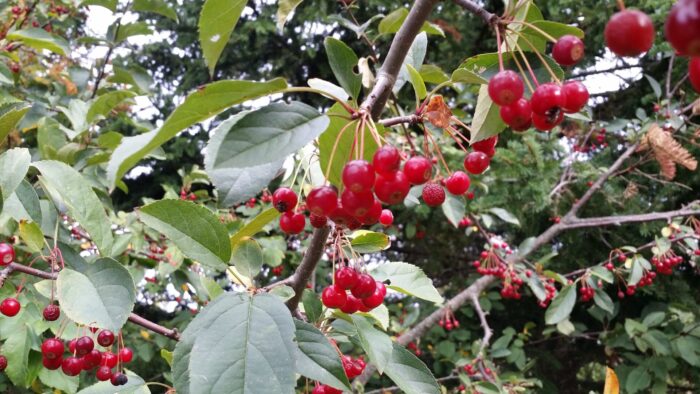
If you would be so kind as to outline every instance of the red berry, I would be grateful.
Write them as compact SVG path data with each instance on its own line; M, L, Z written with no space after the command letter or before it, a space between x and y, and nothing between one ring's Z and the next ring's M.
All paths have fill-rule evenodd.
M511 70L503 70L494 75L489 82L488 87L489 95L493 102L500 106L510 105L518 100L523 96L524 88L523 82L517 73Z
M416 185L425 183L432 177L432 162L423 156L414 156L405 162L403 170L410 183Z
M101 364L102 366L106 366L110 368L114 368L117 365L118 361L117 356L113 353L109 351L102 353L102 357Z
M346 302L339 309L343 312L347 314L352 314L360 310L363 305L360 300L353 295L348 293Z
M279 222L280 228L284 233L289 234L297 234L301 233L304 229L305 223L305 216L300 213L295 213L290 211L282 214Z
M470 184L470 180L469 176L465 173L461 171L456 171L446 179L446 187L449 192L454 195L461 195L465 193L469 188Z
M62 365L61 365L63 373L69 376L75 376L79 375L82 370L82 363L79 358L71 356L66 358L62 361Z
M553 111L557 111L565 105L565 98L561 88L559 85L552 83L546 83L537 87L531 97L531 106L534 114L547 115Z
M13 262L15 258L15 254L14 249L10 244L4 243L0 243L0 266L6 266Z
M94 347L94 343L91 337L84 336L76 340L75 351L78 356L82 356L92 351Z
M392 205L402 203L410 189L410 184L408 179L402 171L398 171L391 174L379 175L376 177L374 189L377 198L384 203Z
M342 179L343 183L348 190L359 193L360 192L370 192L373 186L375 178L375 174L373 166L365 160L354 160L345 164L342 173Z
M21 306L17 299L13 298L5 298L0 305L0 313L6 316L11 317L15 316L20 312Z
M379 220L381 224L388 227L392 224L394 219L393 214L389 209L383 209L381 213L380 218Z
M681 55L700 56L700 1L694 0L679 0L672 8L666 21L665 28L665 34L666 38L676 51Z
M306 204L310 212L315 215L322 216L327 216L336 208L338 198L337 189L333 186L323 186L312 189L306 198Z
M369 211L363 216L358 218L360 222L366 225L372 225L378 222L381 215L382 209L381 203L377 200L374 200L373 204Z
M84 370L91 370L95 368L100 365L101 359L101 352L95 349L94 349L82 357L82 365Z
M584 44L578 37L571 35L564 35L557 40L552 50L552 56L557 63L564 66L571 66L579 62L583 58L584 52Z
M375 308L382 304L386 293L386 288L384 284L380 282L376 282L376 288L374 292L370 296L366 297L362 300L363 305L370 310Z
M51 359L61 358L64 352L64 345L62 341L58 339L54 338L49 338L44 341L41 346L41 351L44 358Z
M341 286L332 285L325 288L322 293L322 301L325 306L329 308L340 308L346 303L347 299L347 295L345 291Z
M501 106L499 112L502 120L515 131L525 131L531 127L532 110L530 102L526 98L522 98L508 106Z
M398 170L400 165L400 154L397 148L391 145L385 145L378 149L373 156L373 166L376 173L381 174L390 174Z
M42 356L42 365L46 368L50 370L54 370L58 369L62 366L63 358L61 357L51 359L44 356L43 358Z
M692 85L696 92L700 93L700 57L695 57L690 60L689 67L689 78Z
M11 12L15 15L17 15L21 14L22 10L22 8L18 6L14 6L11 8Z
M273 205L278 211L284 213L293 210L296 206L298 202L298 198L296 193L292 189L285 187L281 187L276 190L273 194Z
M342 204L344 208L348 213L356 218L366 215L372 207L374 203L374 197L371 191L366 191L354 192L349 189L343 191L341 198Z
M643 12L636 10L625 9L613 15L606 25L604 33L607 47L614 53L619 56L636 57L649 50L652 46L654 41L655 31L653 23L649 17Z
M98 335L97 337L97 341L100 346L107 347L111 346L114 343L115 337L112 331L108 330L102 330Z
M119 372L115 372L110 379L111 384L114 386L120 386L125 385L128 381L128 377L124 374Z
M446 196L443 187L436 183L427 183L423 189L422 194L423 199L427 205L433 207L441 205L445 200Z
M368 274L363 273L358 275L357 281L355 285L351 288L351 292L355 297L360 298L365 298L371 296L374 292L376 288L376 283L374 279Z
M133 357L133 353L131 349L127 347L123 347L125 348L120 349L118 353L118 360L122 363L128 363L132 361Z
M467 156L464 161L464 166L466 170L470 173L475 174L480 174L484 172L488 167L490 163L490 159L485 153L481 152L470 152Z
M492 158L495 153L495 147L498 142L498 135L495 135L486 139L474 142L471 146L474 151L479 151L485 153Z
M335 280L335 285L343 289L350 289L354 287L357 283L359 278L359 274L355 269L348 267L343 267L337 270L336 270L334 278Z
M105 381L110 380L112 376L112 369L106 366L102 366L100 367L99 367L96 373L96 378L100 381Z
M56 305L51 304L46 306L43 311L43 318L47 321L53 321L57 320L60 316L60 308Z
M561 111L557 111L555 117L545 115L533 114L533 124L538 130L543 131L548 131L552 129L562 122L564 116Z
M565 98L564 104L561 109L568 113L575 113L580 111L586 104L589 98L589 93L584 84L578 81L572 81L565 83L562 87L562 92Z
M309 221L311 225L315 228L321 228L326 226L329 219L325 216L319 216L312 213L309 217Z
M328 216L337 226L351 228L360 226L359 221L348 213L344 208L340 201L336 207L336 209Z

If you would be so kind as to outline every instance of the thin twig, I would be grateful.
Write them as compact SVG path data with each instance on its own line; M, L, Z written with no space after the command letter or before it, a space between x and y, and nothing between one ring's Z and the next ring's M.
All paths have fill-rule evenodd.
M290 287L294 290L294 296L285 303L292 312L296 311L304 290L316 267L324 252L326 243L331 230L329 226L315 229L312 236L307 250L300 264L291 278L289 282Z
M129 8L131 2L128 2L126 5L122 14L116 21L113 36L113 42L110 42L108 50L102 63L97 76L91 95L91 99L96 97L99 86L106 73L106 67L114 50L117 45L115 42L118 36L119 31L121 27L122 20L126 12Z

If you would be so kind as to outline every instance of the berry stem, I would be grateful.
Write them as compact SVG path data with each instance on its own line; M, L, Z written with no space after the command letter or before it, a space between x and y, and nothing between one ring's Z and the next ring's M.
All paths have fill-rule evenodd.
M512 57L519 71L522 76L524 81L531 93L535 90L527 76L522 66L522 65L518 59L517 54L513 53ZM512 52L511 51L509 47L509 45L506 41L506 45L508 52Z
M440 149L438 143L431 137L430 132L426 130L425 133L432 144L433 148L445 169L449 177L452 173L443 156Z
M625 7L624 0L617 0L617 4L620 11L626 10L625 9Z
M502 51L501 37L500 30L500 26L496 25L495 28L496 35L497 41L497 50L499 65L499 71L504 71L504 65Z
M468 150L463 146L461 142L454 134L457 131L451 126L445 129L445 130L450 136L459 146L462 150L462 151L466 153Z
M553 71L549 64L546 60L535 47L533 43L523 34L519 32L514 31L518 36L524 40L536 55L547 70L554 81L555 81L561 86L561 82Z
M529 22L525 21L521 21L513 20L508 23L521 24L536 31L544 37L551 42L556 43L557 39L540 28L533 24ZM515 32L514 28L510 30Z
M525 63L529 73L532 78L534 83L535 83L535 86L539 87L539 82L526 56L516 41L515 46L518 52L521 56L524 62ZM512 56L515 57L515 55Z
M227 270L241 285L245 286L245 282L239 277L233 268L234 267L229 267Z

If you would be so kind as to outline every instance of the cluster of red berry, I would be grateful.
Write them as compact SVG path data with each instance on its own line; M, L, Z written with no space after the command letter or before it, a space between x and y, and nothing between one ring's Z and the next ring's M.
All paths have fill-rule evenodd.
M323 290L322 295L322 301L325 306L329 308L339 308L343 313L351 314L358 311L367 312L381 305L386 294L386 287L382 282L376 281L369 274L357 272L355 269L348 267L342 267L335 272L334 283Z
M189 191L183 187L180 191L180 199L183 200L188 200L193 201L197 200L197 196L192 192Z
M587 281L583 280L581 282L581 286L579 289L579 295L582 302L587 302L593 299L593 298L595 294L595 289L592 287L588 285ZM600 288L602 287L602 283L600 282L599 281L598 286Z
M69 376L77 376L83 371L91 371L96 369L96 376L99 381L109 381L115 386L121 386L128 382L127 376L121 372L112 370L118 365L131 362L133 358L133 351L127 347L122 347L116 355L109 350L115 341L115 334L108 330L101 330L97 336L97 343L107 350L102 352L95 348L95 344L92 337L85 336L71 340L68 344L69 356L64 358L65 348L64 342L57 338L46 339L41 345L42 363L45 368L52 370L61 369L63 373Z
M455 328L459 328L460 327L460 323L459 322L451 311L448 308L448 312L447 312L445 317L441 318L438 323L439 326L443 328L447 331L450 331Z
M656 270L659 274L666 275L671 275L674 267L680 264L684 261L684 257L676 255L673 251L670 251L664 255L659 257L655 256L651 258L651 262L654 266Z
M9 317L13 317L17 315L21 310L21 306L17 298L13 297L9 297L0 302L0 312L4 315ZM15 251L11 244L5 243L0 243L0 266L6 266L10 264L14 261L15 257Z
M420 357L422 354L422 352L416 343L417 342L410 342L407 346L407 348L413 352L414 352L415 355Z
M573 151L576 152L587 153L597 151L605 148L609 145L606 140L606 132L607 132L605 128L602 128L593 132L590 139L584 141L580 144L577 143L573 145Z
M479 372L478 368L475 363L473 364L468 364L463 367L464 372L468 374L467 375L471 376L475 375ZM484 374L491 376L493 372L490 368L486 367L484 369Z
M342 355L341 359L345 374L350 380L362 374L366 366L366 362L361 357L355 358L348 355ZM339 390L327 385L317 383L311 394L342 394L342 390Z
M459 223L458 222L459 227L468 227L472 225L473 224L471 219L467 217L465 217L461 219Z

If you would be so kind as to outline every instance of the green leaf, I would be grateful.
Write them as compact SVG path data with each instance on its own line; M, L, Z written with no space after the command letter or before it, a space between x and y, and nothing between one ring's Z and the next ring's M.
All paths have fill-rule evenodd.
M650 330L643 334L641 338L648 343L649 343L657 356L666 356L671 354L671 344L667 336L662 332L658 330Z
M446 193L446 201L442 204L441 208L444 214L450 223L456 228L458 228L460 221L464 218L466 209L465 201L463 196L455 196L450 193Z
M414 89L417 101L424 99L427 95L427 90L424 82L419 72L412 65L408 64L406 66L410 77L410 81Z
M307 80L307 84L312 88L325 92L338 98L343 101L347 101L350 97L346 91L341 87L335 84L325 80L317 78L312 78Z
M177 13L173 10L167 2L163 0L134 0L134 1L131 7L133 11L140 12L152 12L166 17L176 22L178 21Z
M289 16L303 0L280 0L278 3L278 8L276 16L277 22L277 27L281 32Z
M133 36L145 35L149 35L153 33L151 26L145 22L135 22L121 25L114 40L117 44L122 42Z
M282 286L275 286L269 293L274 295L278 297L282 302L285 302L289 300L294 297L295 293L294 289L289 286L285 285L280 285Z
M650 327L654 327L659 325L664 322L666 316L665 312L659 311L655 312L652 312L645 316L642 322L645 326Z
M522 31L523 34L538 37L544 40L548 39L540 32L535 29L536 28L543 31L556 39L557 39L565 35L572 35L580 38L584 38L584 31L574 26L568 25L562 23L542 20L532 21L531 25L535 27L525 26ZM533 41L532 37L528 38ZM525 47L529 47L525 43Z
M700 367L700 339L695 337L689 336L680 336L673 341L673 344L681 358L689 364L696 367Z
M322 303L317 294L305 288L302 295L302 303L304 311L308 320L313 323L318 322L321 317L323 313L322 309L323 307Z
M2 199L7 200L22 182L29 168L31 161L31 156L29 150L25 148L13 148L0 154L0 189L2 193Z
M576 285L568 285L563 287L559 293L555 296L545 314L545 318L546 324L553 325L567 319L573 310L576 300Z
M352 149L354 137L354 131L357 126L357 120L349 121L343 117L348 117L348 112L339 104L336 103L327 111L330 121L326 129L320 136L318 140L319 150L319 158L321 169L331 183L339 188L342 185L341 176L344 165L353 152ZM365 136L365 149L362 156L364 159L371 162L373 156L378 148L377 144L371 136L368 128L366 126L362 131ZM381 125L377 125L379 134L383 134L383 129ZM329 171L328 168L332 156L332 161ZM335 153L333 153L335 147Z
M193 202L178 200L161 200L142 207L139 211L140 219L147 225L162 233L173 241L178 248L188 257L210 268L222 270L226 269L227 263L231 257L231 245L226 228L210 210Z
M390 280L388 287L399 292L439 304L443 302L443 299L433 285L432 282L419 267L403 262L392 262L378 265L372 272L372 276L377 280L382 281Z
M51 370L44 368L40 368L38 376L42 383L50 387L69 393L76 393L79 385L79 377L77 376L71 377L66 375L60 370Z
M409 12L407 8L399 8L388 15L381 20L378 27L379 34L392 34L397 32L407 17ZM434 24L428 22L424 22L420 31L428 34L444 36L444 33L440 27Z
M115 83L120 83L130 85L132 89L143 94L149 92L149 88L153 84L153 80L145 69L133 65L128 69L117 67L113 67L113 75L106 79L110 82Z
M539 301L544 301L546 298L546 291L542 282L537 275L531 275L527 280L527 284L533 293Z
M167 362L170 367L172 367L173 361L173 352L166 349L161 349L160 352L161 357Z
M451 79L441 68L435 65L427 64L423 64L420 68L420 72L423 79L426 83L436 84L440 84Z
M644 275L644 269L643 265L641 261L643 259L638 255L633 256L631 271L628 280L628 285L635 285L641 280Z
M411 65L414 69L420 69L426 56L428 42L426 33L419 33L416 37L407 52L392 90L394 94L398 94L398 93L407 81L411 79L407 65Z
M393 343L391 355L390 359L385 369L386 374L405 394L440 394L441 392L437 382L431 372L422 361L413 354L397 343Z
M387 234L365 230L356 230L350 235L352 248L355 252L362 253L375 253L389 248L391 242Z
M479 84L486 84L489 82L478 74L465 68L457 68L452 74L451 79L450 77L451 82L456 83Z
M214 76L214 70L220 56L228 42L231 34L240 17L242 12L247 2L243 0L206 0L202 8L198 23L199 31L199 39L203 54L209 69L210 75Z
M256 241L252 239L244 239L237 243L233 248L231 254L231 260L239 272L251 279L255 277L261 270L263 263L263 256L262 249Z
M256 194L273 179L282 165L285 157L295 152L315 139L328 125L329 119L310 106L299 102L275 103L257 110L236 115L223 123L218 127L206 150L205 157L205 166L214 184L222 195L223 205L231 205L248 199Z
M103 257L92 264L85 264L80 271L68 268L61 269L56 282L57 295L63 313L77 324L92 325L117 332L126 322L137 298L134 282L128 270L113 259Z
M51 34L40 28L28 28L7 34L6 39L13 41L19 41L30 47L40 50L44 50L45 49L60 55L69 56L70 52L70 46L66 40L59 36Z
M472 122L472 133L471 143L477 142L498 134L507 127L500 117L500 109L491 99L488 93L488 85L481 85L479 91L477 102Z
M614 314L614 305L612 300L607 293L599 289L597 289L594 294L594 303L599 307L607 312L612 315Z
M596 266L591 269L591 273L595 276L610 284L614 283L614 277L612 273L612 272L601 266Z
M39 199L37 194L33 187L25 180L23 180L12 195L5 201L4 208L4 213L8 214L17 221L24 220L30 220L38 223L42 223L42 214Z
M246 293L233 294L227 293L207 305L187 327L175 349L173 370L174 384L178 394L201 393L223 394L230 393L252 394L277 393L292 393L295 386L294 357L297 351L294 342L295 325L288 309L276 296L265 294L251 296Z
M368 318L356 315L350 315L351 318L358 332L361 346L371 361L376 367L380 374L382 374L390 360L392 353L392 343L391 339L387 334L376 329Z
M662 93L661 87L658 81L651 76L647 74L643 74L649 83L653 90L656 97L659 98L661 97Z
M125 371L128 378L127 384L119 387L118 394L150 394L150 390L143 379L129 371ZM86 388L78 392L78 394L116 394L114 386L108 381L100 382Z
M31 335L32 331L27 315L31 313L26 304L22 311L9 322L5 318L5 323L2 327L4 340L2 348L2 354L8 359L8 365L4 372L16 387L28 387L31 382L27 382L29 373L28 366L29 354L33 341Z
M235 234L230 239L231 248L232 247L245 238L250 237L263 230L266 225L280 216L279 212L273 207L262 212L244 226Z
M42 175L40 181L46 191L57 200L64 204L70 214L87 232L103 256L110 256L112 252L113 238L110 221L100 200L92 189L91 184L78 172L64 163L56 161L41 161L31 164L40 171Z
M330 66L338 82L343 88L352 98L357 99L362 88L361 77L359 74L355 73L354 69L358 63L358 57L351 48L341 41L332 37L326 37L324 41L324 45L328 58Z
M208 277L202 277L201 280L202 284L206 290L210 300L214 300L221 295L224 294L224 290L221 287L215 280Z
M636 393L645 389L650 386L651 382L651 375L643 366L638 366L630 372L627 376L625 386L627 393L632 394Z
M513 215L513 214L502 208L492 208L488 210L502 220L508 223L513 224L519 227L520 225L518 218Z
M311 324L298 320L294 320L296 328L296 339L299 351L296 354L296 364L297 372L304 376L340 390L351 391L351 389L340 358L337 351L330 343L324 334Z
M119 146L114 151L107 167L107 177L110 185L114 186L123 175L141 159L155 149L174 137L181 131L195 124L210 118L230 107L248 100L278 92L286 88L288 84L282 79L275 79L267 82L237 81L221 81L212 83L201 88L189 95L185 101L175 109L160 128L150 132L131 137L124 138Z
M113 12L116 12L116 9L118 0L84 0L80 2L80 5L96 5L104 7Z
M119 91L114 91L106 93L100 96L93 101L90 106L86 118L88 123L92 123L102 117L106 117L114 108L125 100L135 97L138 95L134 92L126 90L121 90Z
M13 103L0 106L0 140L4 140L13 130L31 107L22 103Z
M19 230L20 236L22 240L32 252L41 252L44 246L44 237L41 229L39 225L34 222L20 221L19 226Z

